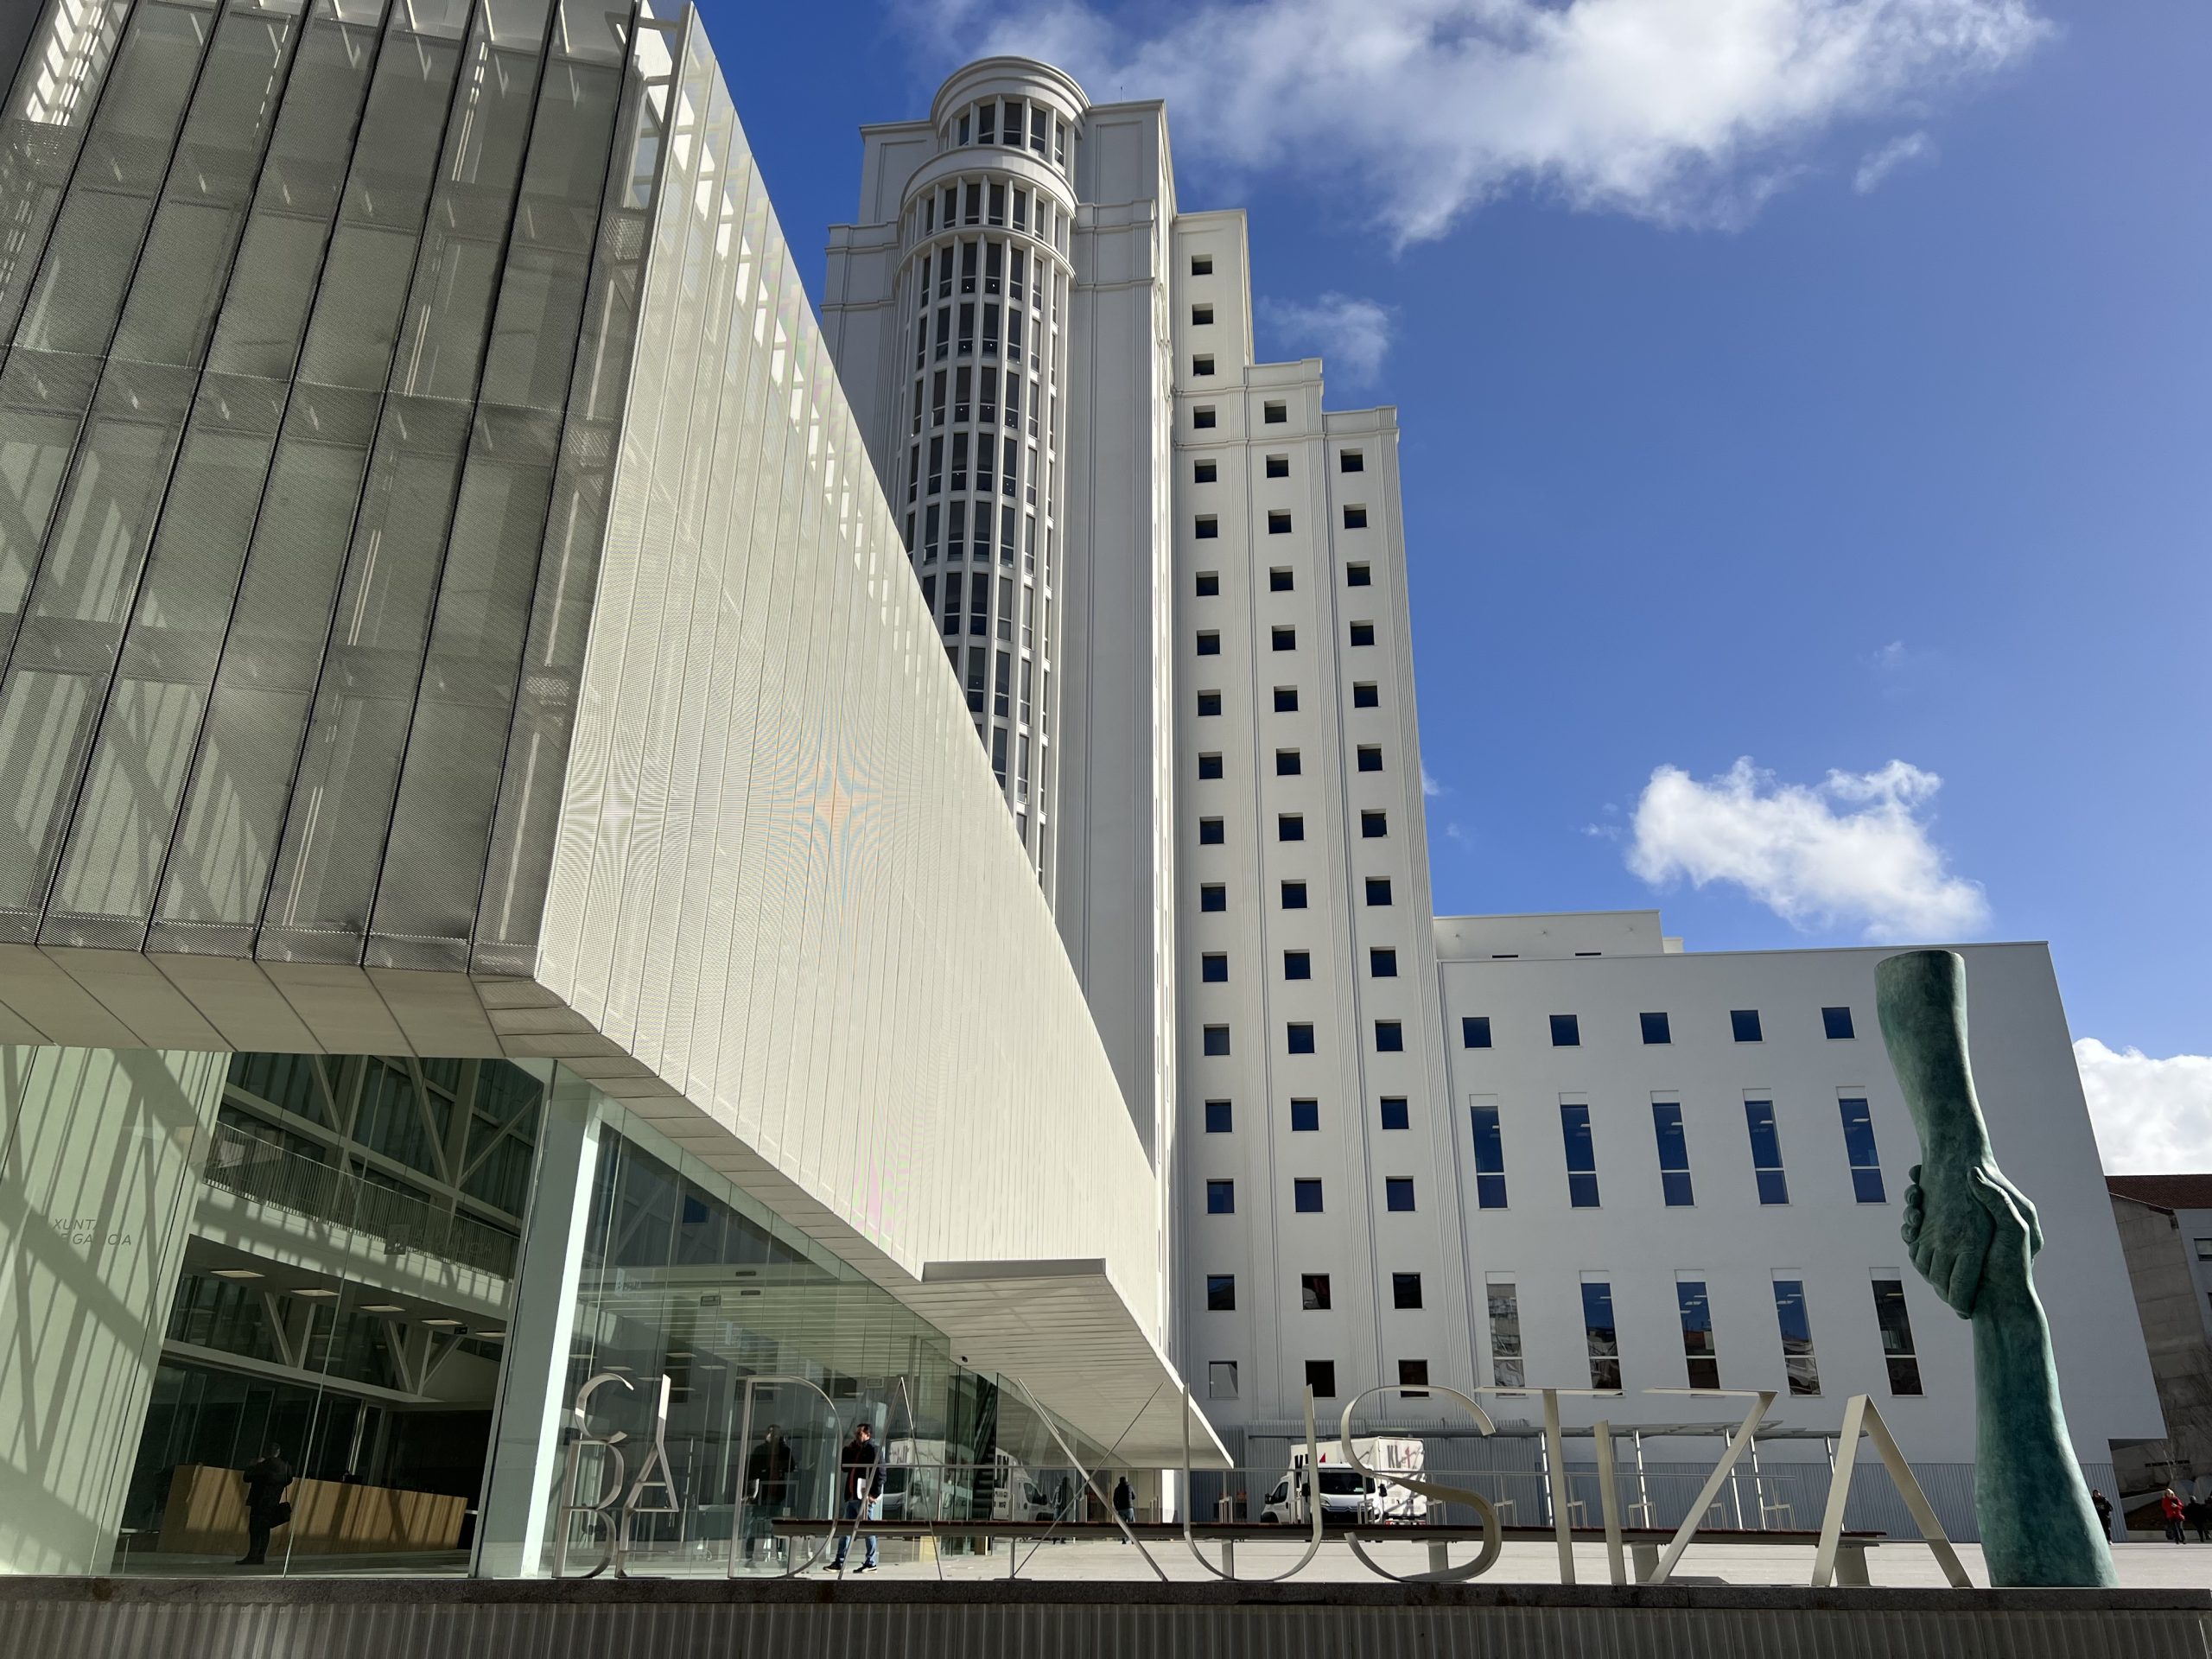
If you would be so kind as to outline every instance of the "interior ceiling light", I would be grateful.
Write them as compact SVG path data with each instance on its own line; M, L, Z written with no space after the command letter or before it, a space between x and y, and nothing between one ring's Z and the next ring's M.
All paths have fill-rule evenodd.
M213 1276L232 1281L247 1281L263 1278L264 1274L257 1270L239 1268L217 1268L212 1270Z

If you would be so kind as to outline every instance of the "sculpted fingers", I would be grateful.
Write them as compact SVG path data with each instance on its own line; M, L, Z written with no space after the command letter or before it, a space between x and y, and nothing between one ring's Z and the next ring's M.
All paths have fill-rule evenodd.
M1945 1298L1961 1318L1971 1317L1982 1272L1984 1252L1969 1250L1960 1253L1950 1263L1950 1272L1944 1290Z

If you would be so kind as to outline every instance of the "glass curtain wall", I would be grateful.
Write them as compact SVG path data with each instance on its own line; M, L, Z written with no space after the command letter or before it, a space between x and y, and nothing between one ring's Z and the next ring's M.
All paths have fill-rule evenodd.
M519 1245L543 1116L546 1077L504 1060L234 1054L199 1170L200 1183L122 1511L117 1568L139 1573L372 1570L466 1571L513 1301ZM290 1517L262 1548L254 1533L247 1472L272 1457L281 1465Z

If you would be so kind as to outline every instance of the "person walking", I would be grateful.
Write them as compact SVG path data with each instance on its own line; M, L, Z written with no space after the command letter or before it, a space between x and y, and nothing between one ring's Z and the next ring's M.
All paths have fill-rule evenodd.
M2093 1488L2091 1493L2092 1505L2097 1514L2100 1524L2109 1540L2111 1535L2111 1527L2113 1510L2111 1502L2100 1490Z
M249 1541L248 1553L238 1560L238 1565L264 1565L272 1530L289 1522L290 1507L283 1496L294 1478L277 1443L271 1441L264 1446L260 1458L243 1470Z
M855 1425L853 1438L841 1451L840 1467L846 1494L843 1518L855 1522L873 1518L885 1484L885 1461L882 1449L875 1444L871 1424L862 1421ZM874 1571L878 1566L879 1537L872 1532L866 1535L864 1560L858 1572ZM842 1571L853 1533L840 1532L834 1560L826 1565L825 1570Z
M2184 1519L2188 1526L2195 1531L2198 1541L2212 1541L2212 1504L2200 1496L2193 1496L2183 1503Z
M743 1545L743 1560L748 1567L753 1562L756 1543L766 1542L772 1564L779 1548L772 1523L788 1510L793 1465L791 1447L778 1425L771 1424L761 1442L747 1458L744 1471L746 1516Z
M2163 1489L2158 1503L2166 1535L2170 1541L2178 1545L2185 1543L2183 1529L2184 1507L2171 1487Z
M1112 1496L1115 1510L1120 1520L1126 1524L1134 1523L1135 1518L1134 1503L1134 1492L1125 1472L1118 1479Z

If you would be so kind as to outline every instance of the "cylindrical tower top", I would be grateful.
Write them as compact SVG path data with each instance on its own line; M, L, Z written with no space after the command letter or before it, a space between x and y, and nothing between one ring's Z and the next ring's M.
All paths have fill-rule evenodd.
M954 72L942 85L932 103L931 121L940 128L963 107L982 99L1008 97L1044 101L1072 125L1089 110L1088 96L1072 77L1057 67L1034 59L1005 54L976 60Z

